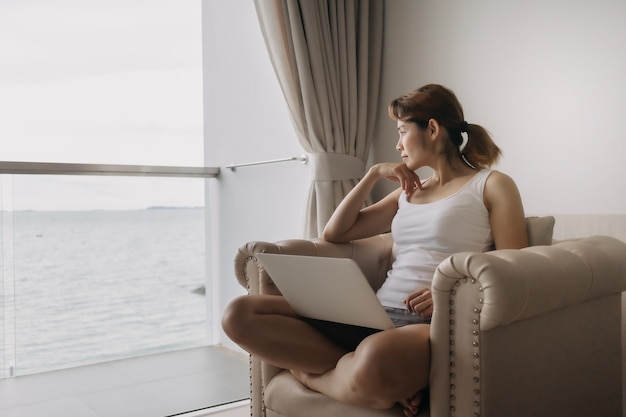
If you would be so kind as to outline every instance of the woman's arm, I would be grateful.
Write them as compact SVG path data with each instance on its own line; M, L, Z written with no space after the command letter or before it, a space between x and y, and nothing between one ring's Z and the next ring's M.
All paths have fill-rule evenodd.
M372 166L363 178L348 194L339 205L324 228L321 238L332 242L341 243L371 236L389 231L393 217L397 211L397 201L402 191L406 190L408 194L412 194L420 186L419 177L402 163L383 163ZM395 190L373 205L363 208L364 204L376 182L383 177L400 183L401 187Z
M484 194L485 204L490 214L490 222L496 250L497 249L518 249L528 246L528 238L526 229L524 209L519 191L514 181L508 176L498 171L493 171L488 178L485 185Z

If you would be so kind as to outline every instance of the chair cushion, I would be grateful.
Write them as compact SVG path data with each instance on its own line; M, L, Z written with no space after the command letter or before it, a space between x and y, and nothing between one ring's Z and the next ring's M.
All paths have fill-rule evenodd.
M529 242L529 246L551 245L553 241L553 231L555 222L555 218L552 216L545 216L543 217L535 216L526 218L526 225Z
M290 371L283 371L271 379L264 392L265 406L270 414L297 417L301 416L314 417L340 416L345 417L404 417L403 409L399 406L386 410L378 410L341 403L307 388L295 380ZM420 411L417 417L428 417L430 412L426 409Z

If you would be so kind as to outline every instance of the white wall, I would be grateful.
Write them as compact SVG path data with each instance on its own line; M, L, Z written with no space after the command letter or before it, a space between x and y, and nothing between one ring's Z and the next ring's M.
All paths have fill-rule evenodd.
M385 45L380 117L377 122L377 142L373 151L375 160L397 160L395 128L384 111L389 100L429 82L444 84L454 90L464 106L466 120L486 126L505 155L496 168L512 176L520 187L527 214L626 214L626 195L622 182L626 175L626 46L626 2L607 0L530 0L522 2L503 2L499 0L480 0L469 2L446 0L394 0L385 2ZM389 189L380 187L377 198Z
M211 215L207 236L208 247L207 294L214 294L213 314L220 315L227 300L246 291L236 283L233 270L233 259L238 248L247 241L256 240L272 241L296 237L301 234L304 209L308 192L309 167L299 162L291 162L240 168L232 172L224 167L230 164L299 156L304 152L297 141L281 90L274 74L260 30L253 2L249 0L205 0L202 4L203 24L205 159L207 166L221 166L221 177L210 181L207 190L207 206ZM214 342L230 344L219 327L214 330Z

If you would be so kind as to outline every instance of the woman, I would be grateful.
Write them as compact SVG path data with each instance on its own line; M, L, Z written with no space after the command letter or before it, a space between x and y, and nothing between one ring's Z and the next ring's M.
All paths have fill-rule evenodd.
M374 165L340 204L324 229L322 237L331 242L346 242L391 231L397 248L397 258L377 294L392 318L403 318L403 325L365 337L354 350L340 346L317 329L298 317L282 297L265 295L239 297L231 302L225 311L223 326L229 337L250 353L271 364L290 370L299 381L310 388L343 402L376 408L390 408L397 402L403 403L407 417L417 414L422 390L427 389L430 363L429 327L433 309L430 287L436 266L447 257L459 251L485 251L494 245L498 249L524 247L528 245L522 204L516 184L505 174L487 169L499 158L500 150L481 126L465 122L461 106L453 92L440 85L428 85L392 101L388 110L392 119L396 120L399 139L396 148L400 153L402 163L382 163ZM380 178L398 182L400 187L373 205L363 208L367 197ZM414 171L425 166L432 168L432 176L422 182Z

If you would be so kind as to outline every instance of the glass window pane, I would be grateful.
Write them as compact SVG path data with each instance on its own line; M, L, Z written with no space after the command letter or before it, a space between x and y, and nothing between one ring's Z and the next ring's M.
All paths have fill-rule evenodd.
M204 345L208 343L205 288L205 210L198 202L203 202L204 180L183 178L22 176L12 175L12 220L13 272L15 283L15 375L21 375ZM180 194L182 188L189 193L183 206L173 207L168 196ZM77 187L59 187L60 179L78 181ZM29 188L37 178L37 185L54 191L47 194ZM146 189L158 189L160 193L140 199ZM102 195L98 200L84 199L87 188L90 196ZM103 197L109 196L115 204L106 205ZM38 195L37 203L32 197Z

